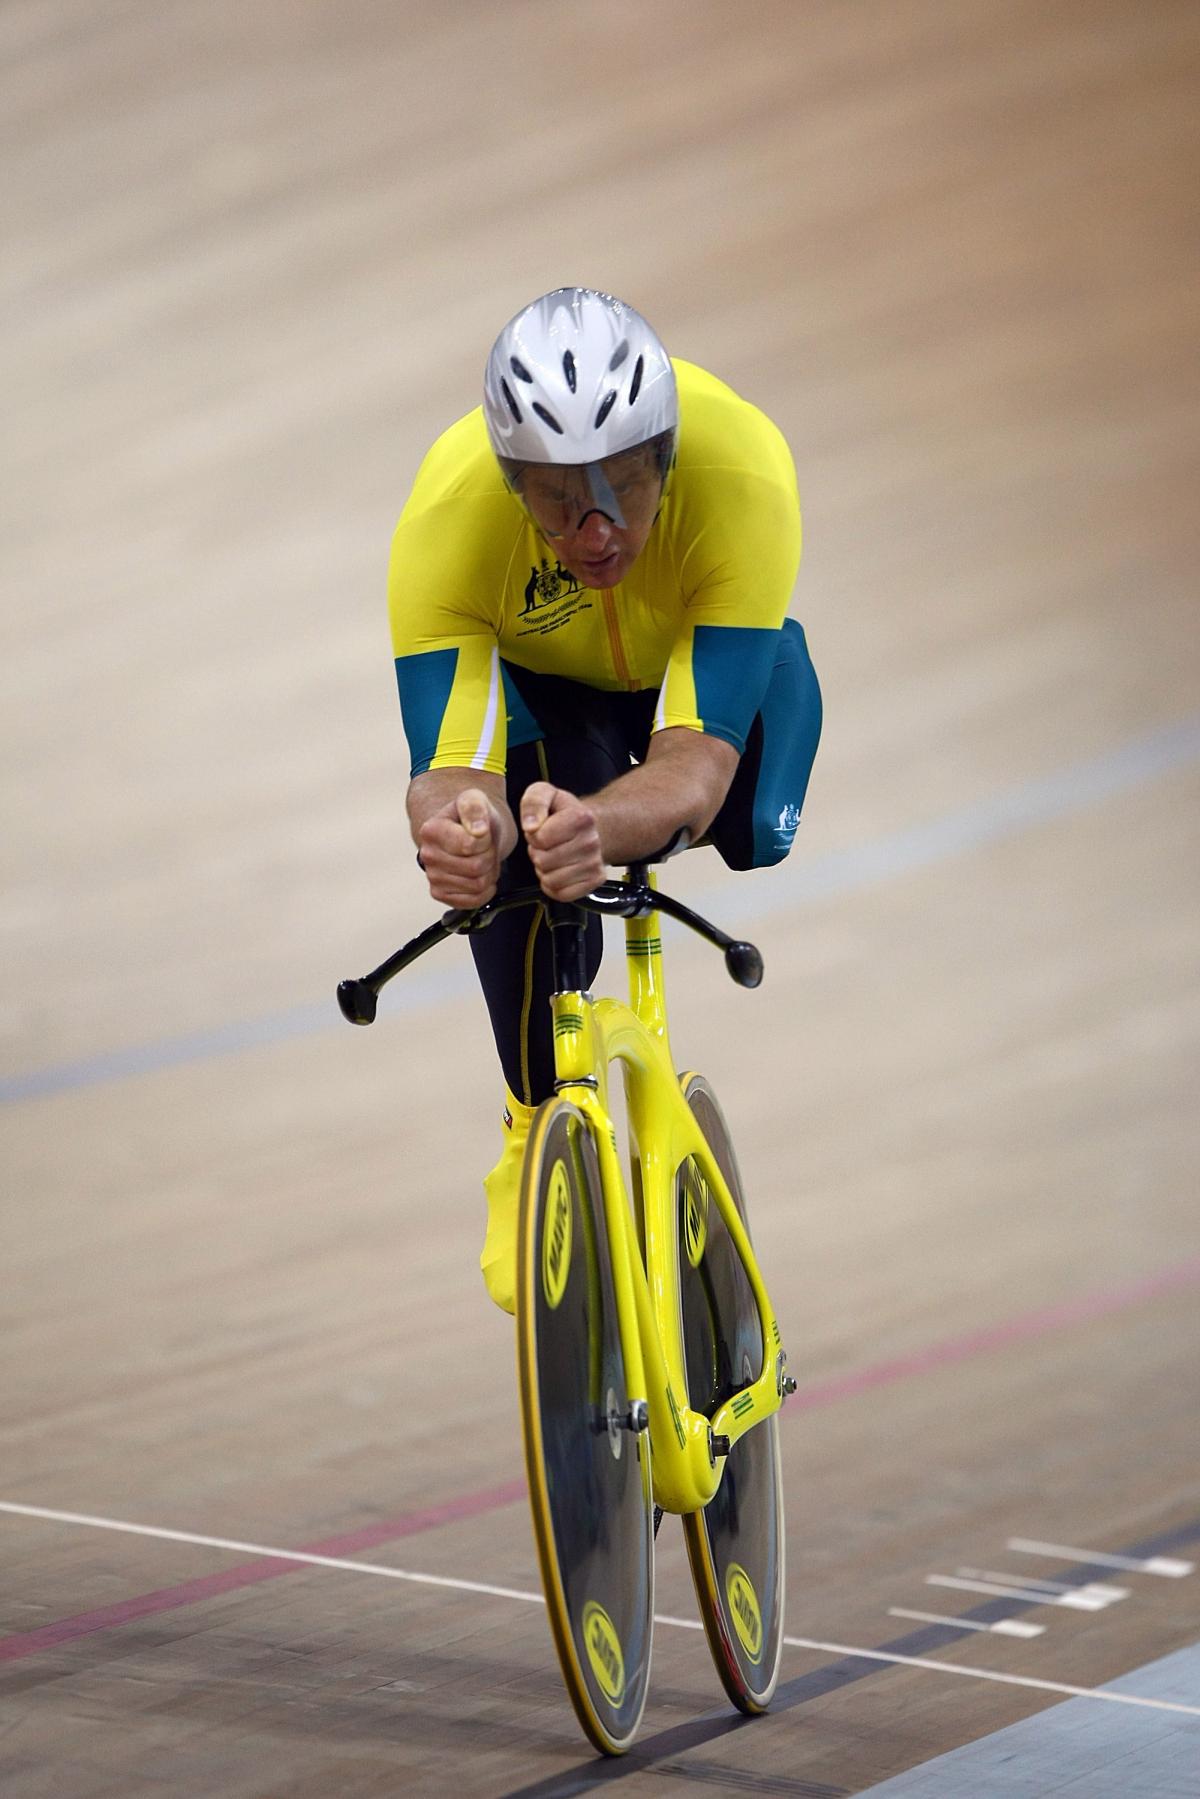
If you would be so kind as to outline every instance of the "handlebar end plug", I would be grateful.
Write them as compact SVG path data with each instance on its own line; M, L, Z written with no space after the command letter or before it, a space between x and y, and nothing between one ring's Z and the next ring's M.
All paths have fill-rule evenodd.
M725 959L728 972L737 983L748 989L758 988L762 980L764 969L761 953L753 944L743 941L735 941L729 945L725 952Z
M340 982L337 989L338 1004L343 1015L349 1023L365 1026L371 1024L376 1018L378 999L375 990L366 982L360 979L351 979Z

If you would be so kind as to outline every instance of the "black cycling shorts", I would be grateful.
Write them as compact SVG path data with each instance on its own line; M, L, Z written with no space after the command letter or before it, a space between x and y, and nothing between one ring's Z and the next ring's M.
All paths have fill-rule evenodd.
M786 857L798 826L821 730L822 701L801 625L790 618L784 622L771 679L725 801L705 836L732 869L770 866ZM507 803L518 819L521 797L529 784L543 779L582 797L596 791L646 757L658 692L608 692L506 663L506 671L544 735L509 749L506 782ZM526 1104L538 1104L553 1092L554 1074L550 1005L552 974L550 934L539 907L501 914L482 932L469 938L508 1088ZM522 840L505 863L500 891L537 883ZM592 983L601 961L603 930L599 916L587 915L587 980Z

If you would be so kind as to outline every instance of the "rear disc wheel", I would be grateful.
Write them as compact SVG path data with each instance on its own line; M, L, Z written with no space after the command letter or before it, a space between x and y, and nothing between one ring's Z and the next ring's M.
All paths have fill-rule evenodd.
M705 1508L684 1518L685 1540L703 1622L716 1669L732 1702L745 1713L765 1711L776 1685L782 1648L785 1542L777 1416L773 1415L742 1435L727 1458L718 1491ZM766 1352L754 1295L731 1238L696 1162L688 1157L676 1178L677 1248L689 1406L707 1416L761 1373ZM683 1092L728 1186L743 1222L747 1223L745 1200L729 1134L713 1092L701 1075L686 1078Z

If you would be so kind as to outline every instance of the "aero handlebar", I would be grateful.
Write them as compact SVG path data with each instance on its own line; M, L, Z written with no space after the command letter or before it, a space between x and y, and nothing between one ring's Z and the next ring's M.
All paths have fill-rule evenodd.
M746 988L756 988L763 978L763 961L759 951L752 943L735 939L688 908L651 886L643 868L635 868L627 880L609 880L574 902L551 901L539 887L528 887L494 898L475 910L450 910L366 976L340 981L336 994L342 1014L351 1024L366 1025L375 1020L379 992L386 983L435 945L451 936L469 934L486 928L503 911L540 902L554 922L567 923L584 912L623 917L643 916L657 910L679 921L723 951L728 972L735 981Z

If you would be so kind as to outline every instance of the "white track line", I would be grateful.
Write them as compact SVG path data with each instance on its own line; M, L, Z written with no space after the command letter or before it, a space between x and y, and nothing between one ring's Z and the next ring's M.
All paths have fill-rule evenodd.
M543 1595L491 1584L397 1569L393 1567L276 1548L265 1545L0 1500L0 1513L113 1531L295 1563L376 1576L529 1603L544 1604ZM1092 1689L883 1651L785 1635L783 1641L786 1646L844 1658L863 1659L1049 1692L1200 1717L1200 1706L1192 1706L1099 1689ZM655 1614L655 1621L664 1626L699 1630L703 1626L697 1621Z
M1094 1582L1078 1585L1005 1572L987 1571L966 1567L958 1567L955 1573L961 1577L1013 1586L1030 1592L1032 1596L1051 1594L1080 1593L1091 1596L1102 1605L1115 1603L1130 1597L1130 1589Z
M1083 1590L1072 1591L1060 1595L1024 1587L956 1576L931 1575L926 1577L926 1584L995 1597L1018 1599L1029 1603L1061 1606L1070 1609L1092 1612L1103 1610L1110 1602L1106 1599L1090 1594Z
M1014 1619L1003 1619L990 1623L896 1607L888 1607L888 1616L963 1629L988 1632L1016 1638L1031 1639L1044 1633L1045 1626Z
M1023 1538L1008 1539L1007 1547L1010 1551L1048 1557L1057 1560L1072 1560L1093 1565L1172 1578L1186 1577L1195 1571L1195 1562L1159 1556L1142 1559L1121 1555L1057 1545Z
M922 1668L940 1673L982 1679L1070 1696L1169 1711L1200 1717L1200 1707L1147 1698L1104 1689L1091 1689L1035 1678L1002 1673L923 1658L862 1649L834 1643L784 1636L784 1644L843 1657L873 1660L905 1666Z
M544 1603L542 1595L496 1585L399 1569L395 1567L278 1548L237 1540L13 1503L0 1502L0 1511L55 1522L66 1523L225 1550L236 1553L382 1577L527 1602Z

